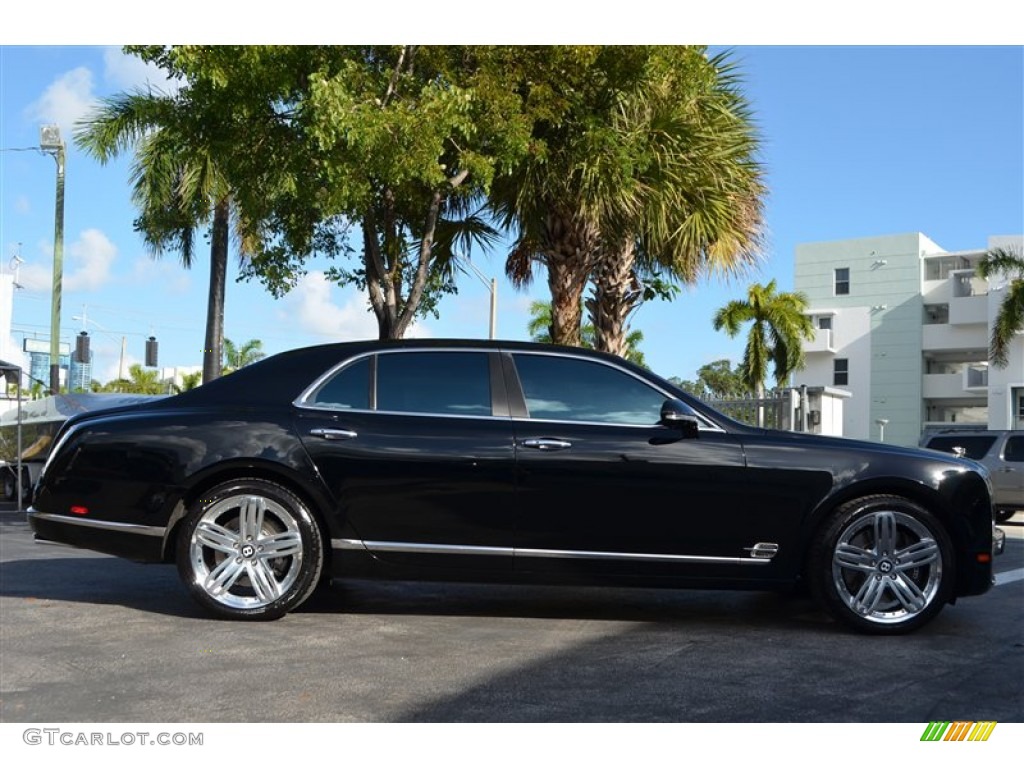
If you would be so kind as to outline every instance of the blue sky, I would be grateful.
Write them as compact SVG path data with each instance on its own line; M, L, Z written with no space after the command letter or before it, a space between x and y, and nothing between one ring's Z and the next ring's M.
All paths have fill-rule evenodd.
M842 47L740 46L731 49L741 69L760 134L768 185L766 258L757 271L733 283L708 282L683 291L675 302L644 305L633 321L645 334L644 352L656 372L690 378L701 364L723 357L739 359L743 344L711 329L714 309L744 294L747 282L777 279L783 290L793 287L793 253L797 243L921 231L947 250L985 248L988 236L1024 233L1024 47ZM141 361L145 336L159 338L161 367L201 363L208 265L205 255L191 272L182 269L172 254L153 261L132 228L127 159L102 167L69 145L66 198L63 336L69 339L83 329L78 317L86 310L97 361L93 377L105 380L115 376L122 335L127 337L129 361ZM12 151L37 146L40 124L57 122L67 138L97 99L160 77L115 47L0 46L0 179L0 257L6 269L17 253L23 259L13 311L16 343L26 333L48 337L55 173L53 160L35 151ZM236 341L261 338L268 353L319 342L374 336L376 326L361 294L326 283L315 261L295 292L276 301L257 284L229 283L225 318L226 336ZM486 337L489 294L474 276L466 274L458 295L443 301L440 320L424 319L415 333L435 337ZM525 339L529 301L546 296L540 280L529 293L517 292L500 280L498 330L500 338ZM504 252L474 255L474 262L487 273L501 277Z

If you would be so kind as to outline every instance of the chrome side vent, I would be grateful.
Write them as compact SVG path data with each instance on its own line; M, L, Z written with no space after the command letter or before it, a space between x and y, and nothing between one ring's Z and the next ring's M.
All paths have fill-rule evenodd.
M775 543L765 542L758 542L753 547L743 548L750 553L750 557L754 559L763 559L770 560L778 553L779 545Z

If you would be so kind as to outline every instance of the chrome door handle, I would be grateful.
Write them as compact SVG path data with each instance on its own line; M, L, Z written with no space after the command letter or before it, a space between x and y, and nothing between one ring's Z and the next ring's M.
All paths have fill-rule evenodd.
M347 440L357 437L357 433L351 430L320 428L311 429L309 434L313 436L329 440Z
M563 440L548 438L535 438L521 441L521 446L543 451L554 451L563 450L571 447L571 442Z

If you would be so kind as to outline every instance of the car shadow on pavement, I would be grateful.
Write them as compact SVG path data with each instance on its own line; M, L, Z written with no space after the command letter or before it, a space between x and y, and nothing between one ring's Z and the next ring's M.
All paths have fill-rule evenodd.
M190 599L180 582L173 566L140 564L109 557L75 553L69 556L0 562L0 597L39 601L51 601L103 605L117 605L138 610L184 618L207 618L201 608Z
M442 582L420 582L345 580L321 586L296 613L334 613L354 615L372 615L557 619L659 623L698 623L702 625L730 625L805 631L809 628L826 632L842 631L807 598L792 595L762 592L713 591L587 586L495 585Z
M310 614L536 618L659 623L688 623L785 628L804 631L810 626L825 632L839 631L808 599L770 593L710 592L680 590L518 585L485 585L438 582L379 582L355 580L322 585L295 614ZM0 561L0 597L99 605L115 605L155 614L207 620L213 618L191 599L172 565L139 564L117 558L64 549L59 556Z

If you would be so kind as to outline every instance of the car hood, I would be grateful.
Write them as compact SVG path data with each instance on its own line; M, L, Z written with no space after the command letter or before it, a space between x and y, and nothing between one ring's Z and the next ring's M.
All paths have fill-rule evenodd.
M984 468L977 462L964 457L959 457L946 453L918 447L910 447L857 439L772 430L764 430L763 434L781 442L799 446L806 449L838 450L873 454L880 457L888 456L924 460L949 464L955 466L984 472Z

